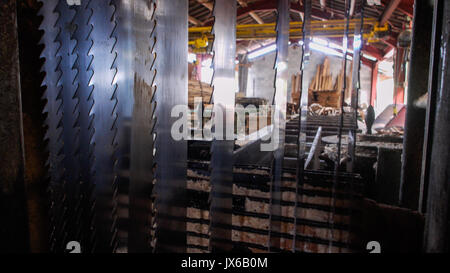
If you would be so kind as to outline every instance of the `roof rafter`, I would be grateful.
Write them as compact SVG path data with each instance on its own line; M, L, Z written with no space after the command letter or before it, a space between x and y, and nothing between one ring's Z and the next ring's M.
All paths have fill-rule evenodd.
M401 0L397 7L397 10L410 17L413 17L413 10L414 0ZM381 2L383 6L387 6L390 2L389 0L381 0Z
M207 1L209 0L197 0L197 2L201 4L211 11L213 10L213 3L209 2Z
M249 14L256 22L260 24L264 24L264 20L260 17L257 15L255 11L250 11ZM248 6L246 2L243 0L237 0L237 1L241 7L245 7L244 8Z
M383 25L388 22L388 21L396 9L402 1L403 0L391 0L387 6L386 7L380 19L380 25Z
M189 22L195 25L202 25L203 23L199 20L192 16L189 16L188 19Z

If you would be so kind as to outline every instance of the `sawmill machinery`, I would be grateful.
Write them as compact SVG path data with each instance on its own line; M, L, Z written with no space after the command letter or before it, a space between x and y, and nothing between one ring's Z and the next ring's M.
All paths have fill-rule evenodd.
M82 252L221 252L241 251L262 252L344 252L362 250L352 216L362 191L360 178L353 170L355 146L361 48L365 35L372 31L376 21L364 18L364 1L359 1L361 10L350 20L348 0L345 20L318 23L311 20L311 0L304 0L304 23L290 22L289 13L290 0L278 0L277 24L236 26L236 1L215 0L213 9L214 23L212 27L188 29L188 0L136 0L84 1L44 0L40 9L44 66L45 105L47 135L49 191L51 198L49 208L51 249L55 252L64 252L69 241L80 242ZM287 70L289 38L304 39L300 71L307 69L310 53L309 40L313 36L343 37L345 50L350 38L354 39L353 56L353 82L344 84L343 95L347 84L353 86L351 110L345 111L343 101L339 120L321 124L320 131L338 134L337 156L332 169L309 170L310 155L317 145L312 141L319 128L312 129L308 115L308 92L304 89L298 103L301 107L298 116L288 121L286 111L289 74ZM257 150L262 145L269 145L260 139L237 148L236 140L219 138L235 125L235 73L236 41L240 39L265 39L276 37L276 52L272 124L269 136L274 144L268 152ZM195 141L189 138L175 140L170 133L179 116L172 115L174 107L188 105L188 69L187 62L189 41L200 46L212 45L214 75L212 80L213 92L211 101L214 113L222 112L226 115L212 115L214 136L211 141ZM341 140L344 134L349 136L349 168L341 169ZM250 153L262 160L251 160L245 153ZM346 72L347 59L344 55L342 64Z

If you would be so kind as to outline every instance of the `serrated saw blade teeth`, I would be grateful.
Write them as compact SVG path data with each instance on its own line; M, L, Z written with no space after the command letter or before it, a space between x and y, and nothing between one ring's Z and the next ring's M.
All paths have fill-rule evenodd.
M297 136L297 143L298 147L297 154L296 177L296 190L294 212L294 223L292 232L293 236L292 245L292 252L297 252L297 238L298 208L299 199L302 193L300 191L302 190L304 175L303 176L305 155L306 131L307 108L308 102L308 92L304 92L303 87L303 82L307 61L306 57L309 53L309 39L305 38L309 35L310 30L311 14L311 0L304 0L303 8L304 18L302 26L302 41L303 41L301 58L300 63L300 79L299 83L300 89L300 94L298 103L299 107L299 118L298 123L299 133Z
M269 217L270 221L268 241L268 250L271 252L280 249L281 243L280 238L276 234L281 232L281 223L279 219L281 215L281 183L283 172L284 150L284 146L286 122L287 90L288 74L287 66L288 62L289 24L289 12L290 4L289 0L279 0L277 10L277 21L276 28L277 32L276 45L276 62L274 67L275 71L273 104L274 110L274 120L273 124L274 128L272 132L271 141L274 144L273 149L273 154L271 168L270 199L270 212Z
M113 209L112 204L114 200L114 171L115 153L114 140L115 136L114 117L115 113L114 108L117 103L116 99L111 99L116 88L113 84L115 73L114 63L117 53L115 46L116 40L114 29L117 23L115 1L89 1L83 11L92 10L92 15L87 11L75 19L86 25L74 34L81 38L85 36L89 38L78 42L78 49L83 56L89 56L80 61L80 70L87 71L76 79L83 85L84 91L80 93L80 100L85 102L80 116L83 130L84 158L92 167L85 170L95 170L95 173L89 172L85 173L95 185L94 194L96 200L94 221L98 238L97 251L105 251L112 252L110 241L115 231Z
M42 38L40 42L45 44L41 56L44 61L41 71L45 73L44 79L41 85L46 87L43 98L46 102L44 109L46 116L45 123L47 130L44 138L47 142L47 148L49 155L47 165L49 168L50 190L52 193L50 197L52 205L50 208L50 227L53 231L51 235L52 240L56 240L57 234L61 234L63 228L60 224L63 207L61 204L57 205L62 198L63 191L57 190L58 185L62 183L60 172L64 169L62 159L59 155L61 148L61 144L59 140L62 130L58 126L62 118L62 114L58 110L60 106L61 102L57 100L59 89L57 85L59 77L57 70L58 63L55 57L57 53L59 46L56 41L59 30L57 23L59 19L59 14L55 11L58 4L58 0L50 0L48 1L42 1L42 6L39 13L43 15L43 20L40 29L44 30ZM55 246L54 251L58 250Z

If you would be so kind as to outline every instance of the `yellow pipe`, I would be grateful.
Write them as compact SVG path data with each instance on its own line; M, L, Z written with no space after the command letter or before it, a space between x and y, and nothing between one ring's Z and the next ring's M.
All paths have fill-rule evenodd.
M275 29L276 25L275 23L270 23L268 24L249 24L237 25L236 30L244 29L256 29L271 28ZM345 28L346 20L329 20L327 21L312 21L310 26L317 26L338 25L342 24ZM189 28L189 33L198 32L203 33L212 31L212 26L205 27L193 27ZM368 18L364 20L364 25L375 25L378 21L374 18ZM298 27L298 28L302 27L303 23L301 22L291 22L290 24L291 28ZM352 19L349 26L358 24L360 21L360 19Z

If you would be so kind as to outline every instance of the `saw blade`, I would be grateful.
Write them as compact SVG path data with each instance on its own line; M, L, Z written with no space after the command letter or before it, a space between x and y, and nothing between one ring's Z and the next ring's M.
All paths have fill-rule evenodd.
M155 252L186 252L186 205L187 144L186 137L176 141L171 134L172 125L180 118L170 115L177 105L184 109L182 114L187 115L188 89L187 55L188 51L188 1L184 0L156 0L156 41L155 50L158 54L156 58L156 99L157 103L156 112L156 180L156 209Z
M129 180L129 188L128 192L129 202L128 252L150 252L150 225L151 219L150 200L153 177L153 144L154 134L153 130L154 120L153 116L155 105L153 101L154 90L153 81L156 73L154 66L155 55L154 50L155 41L154 29L156 24L155 15L156 4L154 1L140 0L129 1L118 0L114 2L117 8L117 27L116 31L117 41L116 49L119 53L116 60L118 72L121 76L117 81L118 86L117 91L118 104L117 109L118 119L116 124L118 129L117 136L118 147L117 152L118 162L116 166L117 171L120 175L120 184ZM129 176L123 175L129 173Z
M347 71L348 41L349 35L350 13L350 7L351 5L350 0L346 0L345 5L345 11L346 25L344 33L343 42L343 51L344 51L342 63L343 71L343 84L341 92L340 101L340 106L341 110L339 122L338 133L337 154L336 159L334 163L334 170L333 183L331 193L330 205L331 209L329 216L330 229L328 231L328 252L331 253L334 241L334 231L335 221L334 221L336 201L336 191L339 181L339 169L341 154L342 139L344 118L344 110L345 92L349 83L347 81Z
M92 166L93 160L92 147L92 138L94 131L92 124L93 117L90 112L93 106L93 100L92 95L93 87L88 85L93 73L89 66L93 57L88 55L90 49L92 45L92 39L89 37L93 27L88 23L92 15L92 9L88 8L90 1L82 1L80 6L73 6L76 10L74 21L75 29L73 35L73 39L77 42L73 52L77 56L73 67L77 72L74 81L76 89L75 97L78 98L78 110L76 124L79 129L78 144L78 149L80 167L79 176L80 185L79 196L76 206L80 211L77 217L82 234L80 242L83 253L92 252L92 241L95 236L95 227L92 222L94 213L94 206L95 200L93 194L93 184L91 179L93 171Z
M62 237L64 233L63 224L67 208L66 199L64 193L62 181L64 167L63 162L62 150L63 146L61 141L62 129L61 125L62 117L61 104L62 104L58 86L58 80L61 72L56 70L58 64L55 57L60 46L55 40L60 30L56 25L60 16L55 10L59 0L50 0L48 1L42 1L42 6L38 14L44 18L39 29L44 31L40 44L45 45L40 57L45 60L41 70L45 75L42 84L46 89L42 99L47 101L43 111L46 115L45 124L47 131L45 137L47 148L49 154L47 164L48 168L50 201L49 215L50 219L50 247L52 251L62 251L63 247L62 243Z
M303 86L304 76L308 62L310 51L309 43L312 5L311 0L304 0L303 4L304 10L302 29L303 40L302 48L302 52L300 64L301 75L300 78L300 95L298 103L299 107L299 134L297 137L297 148L298 150L297 155L296 178L296 193L294 211L294 218L292 248L292 252L297 252L297 245L298 205L302 200L298 200L302 196L301 191L304 179L304 165L306 158L306 138L308 106L308 92L304 90Z
M93 153L93 167L95 171L93 178L95 197L95 222L97 239L94 246L94 252L114 252L117 247L117 175L114 167L117 162L115 151L117 146L116 134L117 130L116 122L117 116L116 109L117 101L116 92L117 86L116 82L117 70L115 62L117 54L116 47L117 40L115 34L116 20L115 16L116 8L110 0L105 5L104 1L90 1L88 8L93 11L88 24L92 25L92 30L90 36L92 44L88 54L92 59L88 69L93 72L89 84L93 88L92 95L93 105L91 110L94 132L92 141L94 146Z
M360 9L360 23L355 25L354 39L353 44L353 60L352 81L351 104L353 113L354 121L354 129L352 130L353 140L349 145L349 151L350 160L347 164L348 166L347 171L352 173L355 162L356 136L358 125L357 123L358 119L358 115L360 84L361 55L363 43L363 37L364 15L364 11L365 1L358 1Z
M67 219L65 225L67 229L67 241L63 241L63 245L71 241L79 241L80 237L79 224L75 216L79 213L77 210L77 203L79 188L79 177L80 167L78 155L79 145L79 129L77 123L77 119L79 114L78 105L78 100L74 83L76 72L73 67L76 57L73 53L76 41L72 39L72 35L74 28L73 20L75 15L75 10L64 1L59 1L55 10L60 15L55 26L60 29L55 40L59 45L55 57L57 64L56 70L59 76L57 82L58 96L61 101L60 111L62 111L62 117L61 122L62 132L60 141L64 142L63 149L63 176L64 192L67 197L68 208L67 209Z
M273 120L274 126L271 140L274 146L273 159L272 165L270 190L271 194L270 205L270 220L268 248L269 252L280 250L280 242L281 224L280 220L281 214L281 182L283 170L284 150L286 118L288 73L288 65L289 21L289 12L290 4L289 0L278 0L277 15L277 24L276 29L277 33L277 37L276 41L277 49L275 64L274 99L273 98L274 115Z
M211 147L211 174L210 181L211 185L210 198L211 202L210 207L210 240L209 249L213 252L227 252L232 250L232 195L233 171L234 127L234 118L235 94L237 86L235 80L236 31L236 18L237 6L236 1L220 0L216 0L213 9L213 15L215 19L213 29L214 40L213 49L214 54L213 61L214 77L213 75L212 84L214 91L213 95L214 109L214 125L215 129L214 136Z

